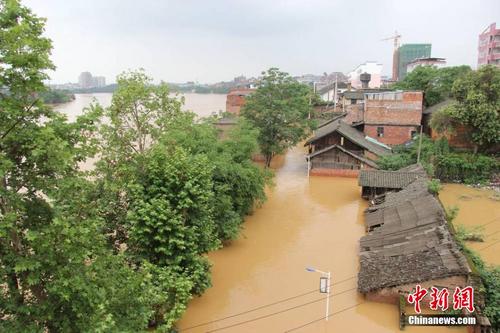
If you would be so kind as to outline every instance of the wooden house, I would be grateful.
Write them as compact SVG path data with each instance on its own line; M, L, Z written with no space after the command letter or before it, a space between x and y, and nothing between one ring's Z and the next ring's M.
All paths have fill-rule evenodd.
M315 135L304 144L309 147L309 155L306 157L310 174L317 175L328 175L357 177L360 170L377 168L376 162L377 158L392 153L389 148L373 139L367 138L359 131L342 121L342 119L334 119L325 123L315 131Z

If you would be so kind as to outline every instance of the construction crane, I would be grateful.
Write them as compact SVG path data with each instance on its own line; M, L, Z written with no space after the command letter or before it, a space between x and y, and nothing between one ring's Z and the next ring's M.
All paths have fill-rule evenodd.
M394 36L393 36L386 38L380 40L383 41L390 40L394 40L393 60L392 73L392 79L393 81L397 81L399 76L399 62L398 51L400 43L400 39L403 37L396 30Z
M399 34L396 30L394 36L389 37L387 38L381 39L381 41L392 40L394 40L394 50L397 50L399 47L399 43L401 38L402 38L401 34Z

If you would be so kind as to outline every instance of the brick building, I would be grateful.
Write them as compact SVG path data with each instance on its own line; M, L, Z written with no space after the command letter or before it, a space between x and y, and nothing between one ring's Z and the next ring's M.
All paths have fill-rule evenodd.
M230 91L227 95L226 100L226 112L236 115L240 114L241 107L245 104L245 100L247 96L251 94L256 89L244 88L235 88Z
M365 135L376 139L384 144L393 145L402 144L410 140L419 131L422 119L423 103L423 93L416 91L395 91L397 92L365 93L365 104L363 121Z

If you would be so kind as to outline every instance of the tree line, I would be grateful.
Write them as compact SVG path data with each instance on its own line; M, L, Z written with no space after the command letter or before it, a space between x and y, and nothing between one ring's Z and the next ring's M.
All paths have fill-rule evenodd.
M73 122L46 105L40 96L46 91L43 82L48 79L47 72L55 68L50 59L51 41L43 35L46 22L16 0L0 0L0 175L0 332L135 332L154 326L159 332L172 330L193 296L202 294L210 285L210 264L204 254L221 247L238 237L245 216L266 199L265 187L271 183L272 172L253 163L251 159L259 144L268 167L272 157L304 138L310 128L308 90L292 81L288 74L271 69L264 78L261 90L251 97L242 117L226 139L220 139L213 118L198 119L194 113L183 110L183 99L172 95L167 84L153 85L152 80L143 70L125 72L119 76L110 107L92 104ZM273 124L263 124L259 113L268 108L275 111Z

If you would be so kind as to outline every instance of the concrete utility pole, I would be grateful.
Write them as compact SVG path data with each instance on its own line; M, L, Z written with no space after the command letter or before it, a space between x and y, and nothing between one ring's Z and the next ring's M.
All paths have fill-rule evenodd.
M337 74L335 74L335 78L334 93L334 112L336 108L337 98Z
M308 267L307 266L306 271L311 272L316 272L321 274L322 276L320 279L320 293L326 293L326 305L325 316L325 320L328 321L329 316L330 294L331 276L331 272L325 272L314 268ZM323 283L321 282L326 281Z
M423 125L420 125L420 128L419 143L417 157L417 165L420 162L421 148L422 143Z

